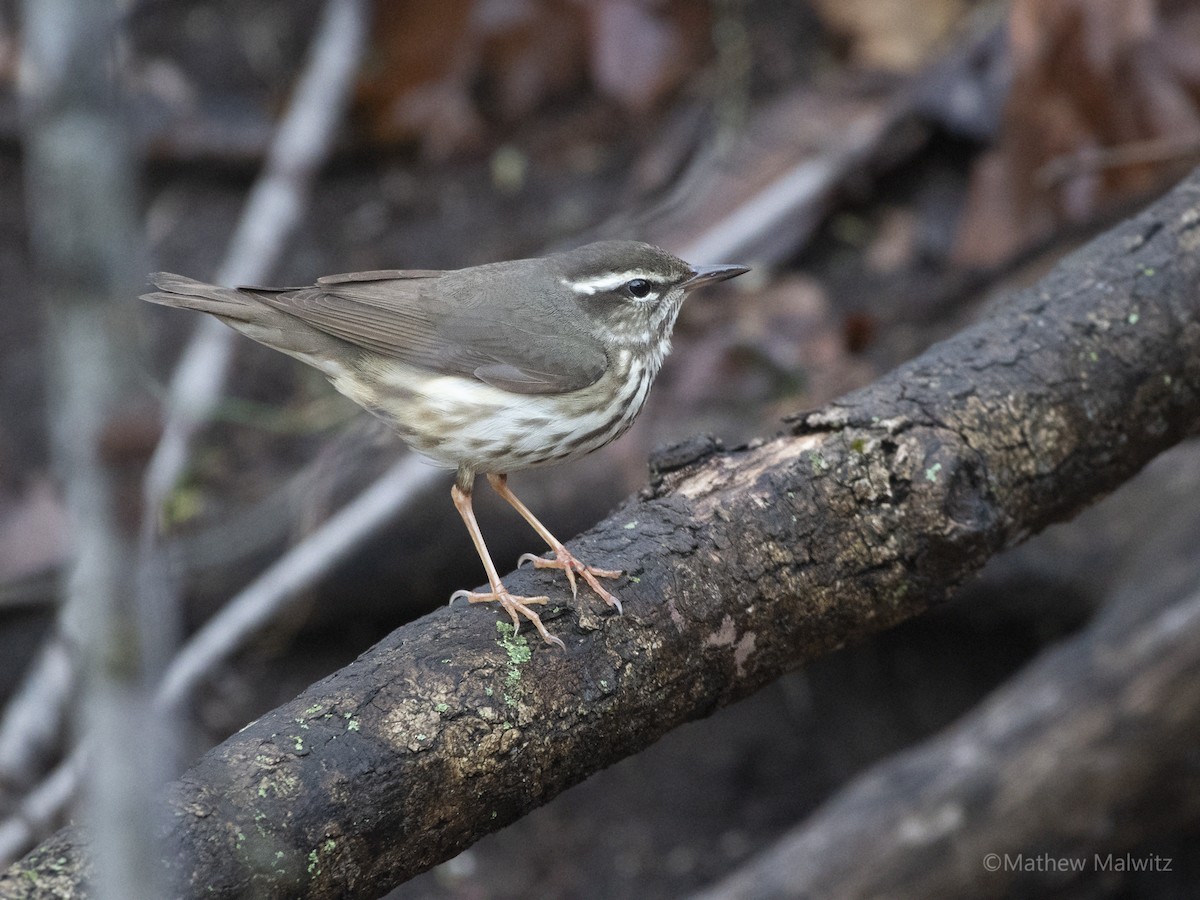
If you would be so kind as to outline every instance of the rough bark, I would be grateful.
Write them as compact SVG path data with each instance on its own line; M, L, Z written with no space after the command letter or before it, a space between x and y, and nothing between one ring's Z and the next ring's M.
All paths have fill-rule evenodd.
M840 402L793 419L789 434L730 452L701 442L660 458L653 487L573 543L573 550L593 564L629 572L618 588L626 614L610 617L584 590L576 603L548 572L512 574L508 586L520 593L548 593L559 606L544 618L567 643L566 653L514 636L500 614L475 607L444 609L399 630L348 666L246 728L203 757L171 790L170 866L184 896L370 897L443 859L685 721L706 715L820 654L912 616L942 599L991 555L1102 496L1200 424L1200 176L1193 175L1165 199L1071 257L995 315ZM0 878L5 896L36 896L43 876L71 885L85 856L76 834L62 832Z
M1187 884L1186 865L1155 843L1200 819L1200 773L1195 764L1195 749L1200 740L1200 558L1194 553L1200 510L1193 502L1162 508L1136 558L1127 562L1101 615L1080 634L1046 652L961 721L936 738L885 761L853 780L808 820L732 876L697 896L696 900L889 897L900 898L1041 896L1072 881L1097 882L1126 873Z

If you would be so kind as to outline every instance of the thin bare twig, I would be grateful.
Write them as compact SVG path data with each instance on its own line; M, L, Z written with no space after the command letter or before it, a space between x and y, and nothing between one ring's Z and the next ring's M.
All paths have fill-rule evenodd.
M427 484L440 474L439 470L410 455L402 460L305 539L297 544L235 597L186 643L170 665L156 694L156 703L163 708L172 708L184 701L196 683L218 663L237 650L267 622L285 608L288 601L347 556L366 538L392 519Z
M224 285L260 282L269 274L304 209L311 184L335 143L337 126L348 103L367 33L367 12L364 0L329 0L308 66L299 81L291 106L270 148L264 172L253 189L216 280ZM147 548L156 544L156 521L165 500L184 469L193 437L217 403L231 357L233 332L215 319L204 317L173 375L168 394L168 418L144 482L145 519L142 545ZM201 659L214 663L240 646L233 621L244 621L251 609L271 609L268 583L260 579L189 643L169 668L164 680L176 685L193 684L200 673L194 668ZM216 647L221 635L234 640L223 648ZM172 705L182 698L174 695Z
M1193 163L1200 154L1200 135L1162 137L1131 142L1111 147L1086 147L1076 152L1055 157L1044 164L1034 174L1035 185L1044 190L1056 189L1072 179L1113 169L1131 166Z
M13 696L0 719L0 784L15 784L29 777L36 769L39 760L49 757L53 748L61 738L63 701L70 695L75 679L75 670L64 634L57 629L44 643L25 675L21 690ZM0 860L5 858L0 849Z
M8 864L50 831L61 818L64 811L77 795L86 758L86 750L79 744L37 787L23 798L16 813L0 824L0 864Z
M335 142L337 128L349 98L367 32L366 4L361 0L329 0L310 60L297 86L293 100L270 148L263 173L253 188L216 279L221 284L246 284L264 280L276 263L305 206L312 183ZM220 394L228 370L234 333L214 319L204 318L184 352L168 387L168 418L146 476L144 493L148 520L154 520L186 464L190 445L198 428L208 418Z
M264 173L253 190L217 279L223 282L242 283L260 280L274 265L303 208L311 184L334 143L336 126L347 102L368 29L365 0L330 0L317 34L312 55L270 149ZM162 503L181 473L191 440L218 397L228 369L232 332L207 319L198 329L171 381L168 419L144 480L142 549L154 549L153 530ZM60 672L56 678L30 677L17 693L13 702L18 709L40 709L46 722L61 718L54 712L65 707L73 674ZM6 759L31 758L19 745L24 742L24 717L10 713L0 727L0 747L6 748ZM61 767L29 797L55 793L64 783ZM0 826L0 835L27 833L16 819ZM0 845L0 860L17 851L7 843ZM157 572L156 566L143 560L143 574Z

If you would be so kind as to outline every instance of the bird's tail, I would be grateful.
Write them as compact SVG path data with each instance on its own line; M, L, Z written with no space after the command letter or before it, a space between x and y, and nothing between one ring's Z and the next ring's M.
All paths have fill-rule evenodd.
M338 361L346 354L346 344L338 339L269 304L265 299L268 295L286 293L288 289L253 288L233 289L209 284L171 273L153 273L149 280L159 290L141 295L141 299L166 306L196 310L211 314L236 330L258 342L292 356L331 375L339 373Z
M141 295L141 299L166 306L196 310L212 314L230 322L252 323L262 318L262 303L251 296L235 289L216 286L172 273L161 272L149 275L149 281L160 290Z

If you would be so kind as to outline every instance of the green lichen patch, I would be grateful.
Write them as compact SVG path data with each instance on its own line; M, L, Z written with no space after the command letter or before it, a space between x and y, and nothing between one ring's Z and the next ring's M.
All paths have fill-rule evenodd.
M524 634L519 633L510 623L498 622L497 626L500 636L497 642L507 655L508 660L505 679L505 703L514 708L517 704L516 693L521 681L521 667L530 661L532 654L532 650Z

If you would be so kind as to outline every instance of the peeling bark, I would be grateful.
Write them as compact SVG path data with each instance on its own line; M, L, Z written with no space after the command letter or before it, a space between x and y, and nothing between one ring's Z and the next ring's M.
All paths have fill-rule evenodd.
M1185 503L1158 518L1133 561L1127 561L1101 614L1085 630L1044 653L954 725L932 739L888 758L851 781L807 820L739 870L692 900L786 900L790 898L902 898L1046 896L1072 883L1076 896L1113 895L1111 883L1090 893L1086 886L1127 872L1187 884L1186 863L1153 850L1153 841L1194 825L1200 815L1200 772L1194 758L1200 738L1200 557L1195 553L1200 507Z
M252 724L204 756L171 790L170 866L184 896L369 897L454 854L600 769L652 743L668 730L742 697L806 661L939 603L992 555L1101 497L1200 424L1200 175L1193 175L1165 199L1077 253L991 318L945 342L872 385L820 410L795 417L787 434L733 451L699 442L660 458L652 487L573 543L573 551L592 564L629 573L617 586L626 614L612 617L584 590L576 603L552 573L522 571L505 580L518 593L548 593L554 603L543 619L567 644L566 654L513 634L502 614L478 608L443 609L394 633L350 665ZM61 832L0 878L2 896L39 896L38 879L55 875L68 885L85 858L77 833Z

